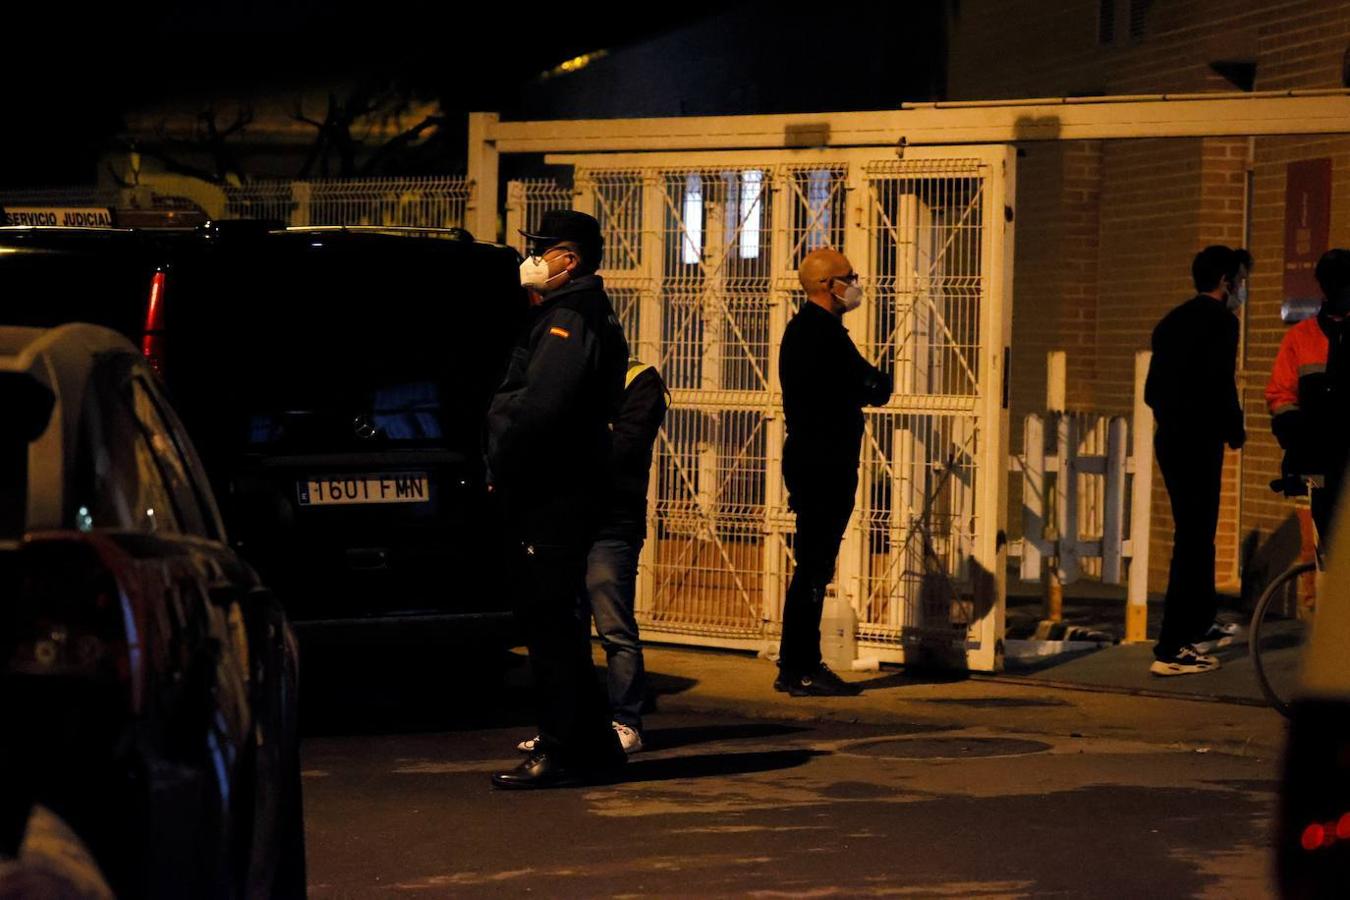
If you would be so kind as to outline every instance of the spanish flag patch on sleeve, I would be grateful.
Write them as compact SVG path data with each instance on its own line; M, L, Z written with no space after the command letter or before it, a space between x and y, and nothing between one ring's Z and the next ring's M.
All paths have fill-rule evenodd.
M570 332L560 327L554 326L549 329L549 334L565 339L570 338Z

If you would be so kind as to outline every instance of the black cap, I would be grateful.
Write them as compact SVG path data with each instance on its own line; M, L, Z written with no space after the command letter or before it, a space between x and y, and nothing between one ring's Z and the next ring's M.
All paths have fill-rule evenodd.
M545 212L537 230L533 232L520 231L527 240L527 249L532 253L541 253L551 247L564 242L575 244L579 249L584 262L588 266L599 267L603 250L603 240L599 223L595 218L582 212L566 209L558 209Z

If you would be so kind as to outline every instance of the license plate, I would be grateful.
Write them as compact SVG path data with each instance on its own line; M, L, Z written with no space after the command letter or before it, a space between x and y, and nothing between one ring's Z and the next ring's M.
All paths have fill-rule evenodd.
M331 505L409 503L429 503L429 479L422 473L404 473L396 475L370 475L307 479L297 484L299 504L308 506Z

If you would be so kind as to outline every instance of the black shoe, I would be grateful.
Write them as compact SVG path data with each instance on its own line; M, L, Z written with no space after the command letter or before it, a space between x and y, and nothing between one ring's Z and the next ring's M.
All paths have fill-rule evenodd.
M780 669L779 673L773 683L773 689L778 692L788 692L790 689L790 684L793 679L792 676Z
M592 765L580 766L565 764L553 753L546 751L536 751L517 767L508 771L496 773L492 777L493 786L500 789L535 789L556 788L605 783L614 779L626 758L621 752L616 756L608 755L603 761Z
M842 680L822 662L813 673L793 677L788 683L788 693L795 697L818 696L855 696L861 693L861 687Z

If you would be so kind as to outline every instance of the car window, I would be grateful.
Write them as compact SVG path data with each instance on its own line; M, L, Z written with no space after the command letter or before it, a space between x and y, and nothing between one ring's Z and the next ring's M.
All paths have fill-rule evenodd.
M131 400L128 368L124 360L114 360L97 367L90 385L90 395L82 430L82 451L88 471L85 490L77 492L74 519L80 529L105 528L147 532L181 533L182 529L179 514L147 433L137 420Z
M142 430L142 437L149 446L159 468L184 532L200 536L212 537L207 516L202 508L197 489L192 483L186 463L168 425L157 406L150 389L142 377L134 377L130 382L133 413Z
M144 377L138 376L134 382L136 413L141 422L152 434L152 445L166 447L160 458L189 531L214 540L224 540L224 530L212 497L209 484L193 447L181 424L156 385Z

